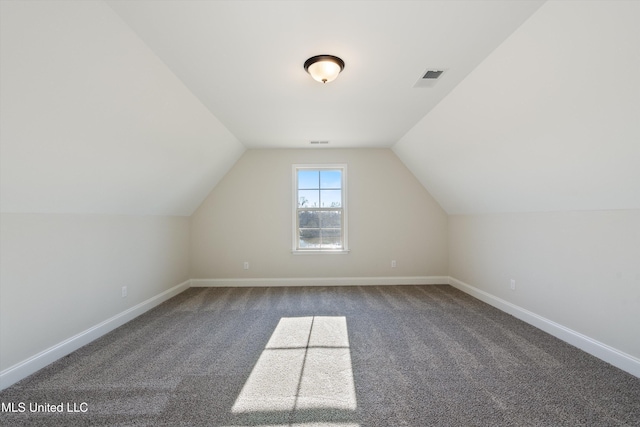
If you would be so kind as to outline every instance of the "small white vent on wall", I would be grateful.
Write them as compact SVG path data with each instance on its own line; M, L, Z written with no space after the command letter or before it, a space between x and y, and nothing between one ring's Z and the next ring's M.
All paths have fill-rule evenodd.
M433 87L447 70L442 68L430 67L423 72L418 80L413 87L420 88L428 88Z

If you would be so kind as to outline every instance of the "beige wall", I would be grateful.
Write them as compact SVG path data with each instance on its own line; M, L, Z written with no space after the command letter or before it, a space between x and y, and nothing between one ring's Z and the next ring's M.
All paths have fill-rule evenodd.
M205 200L191 218L191 278L244 278L426 276L447 275L447 215L390 149L283 149L279 150L248 150ZM350 254L342 255L292 255L292 165L306 163L346 163L348 167L348 229ZM243 270L243 261L250 261L250 270ZM391 259L397 260L397 268L391 268Z
M640 340L637 335L640 322L640 210L623 210L619 211L586 211L578 212L449 216L449 256L450 276L488 293L633 356L640 357ZM516 279L516 291L510 290L509 283L511 279Z
M2 265L0 281L0 371L43 351L189 279L188 264L188 217L27 214L2 214L0 220L0 257ZM121 298L121 286L128 286L128 297Z

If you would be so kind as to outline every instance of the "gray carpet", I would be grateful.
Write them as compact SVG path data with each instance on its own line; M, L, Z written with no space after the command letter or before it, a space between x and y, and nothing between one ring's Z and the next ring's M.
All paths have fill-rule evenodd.
M26 405L23 413L0 413L1 425L228 426L640 426L640 380L449 286L392 286L386 287L230 288L192 288L0 393L0 402ZM64 413L30 412L30 404L65 404ZM73 408L87 412L67 412L67 403Z

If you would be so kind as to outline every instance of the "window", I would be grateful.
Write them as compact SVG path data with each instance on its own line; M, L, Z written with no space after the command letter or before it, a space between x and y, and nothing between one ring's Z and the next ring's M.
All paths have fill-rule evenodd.
M346 165L294 165L294 234L293 251L299 253L306 252L310 253L319 252L344 253L348 251L347 244L346 185Z

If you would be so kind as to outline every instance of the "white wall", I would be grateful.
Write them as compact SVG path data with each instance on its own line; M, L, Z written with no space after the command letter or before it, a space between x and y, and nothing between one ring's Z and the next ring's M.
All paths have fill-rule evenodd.
M451 276L491 295L502 299L632 356L640 359L639 327L640 323L640 210L609 211L449 216L449 263ZM509 290L510 279L516 279L516 291Z
M450 216L449 221L449 275L481 291L486 298L503 300L560 325L637 358L640 354L638 327L640 323L640 230L640 78L640 1L547 1L392 148ZM509 279L515 278L518 290L511 292L508 287ZM640 360L632 361L637 376L640 371Z
M0 207L1 215L0 336L0 384L5 385L29 373L83 341L73 338L74 345L63 343L90 328L93 332L84 338L94 338L110 328L98 327L116 316L121 320L141 313L138 304L160 300L168 291L189 280L189 216L244 151L243 145L204 106L115 13L103 1L4 1L0 1ZM129 296L121 299L121 286L128 286Z
M0 258L2 264L0 282L0 372L47 349L189 279L188 247L189 223L186 217L25 214L2 214L0 218ZM128 286L128 297L121 298L121 286Z
M411 276L439 276L447 274L447 215L392 152L387 149L294 149L288 150L248 150L203 203L191 218L191 278L281 278ZM292 165L299 163L346 163L348 167L348 229L350 254L342 255L292 255ZM250 270L242 270L243 261L250 261ZM392 269L389 262L397 259L397 267Z

